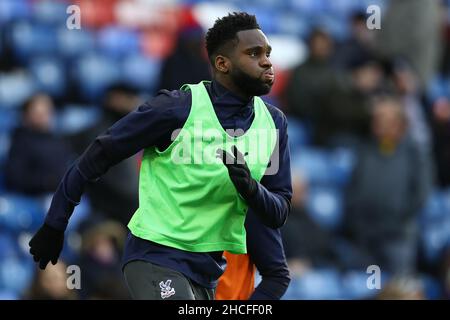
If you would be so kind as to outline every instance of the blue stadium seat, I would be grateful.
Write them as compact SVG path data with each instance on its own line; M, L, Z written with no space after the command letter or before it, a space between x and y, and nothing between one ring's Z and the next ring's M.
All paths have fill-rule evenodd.
M68 17L69 16L66 12L67 7L69 6L69 2L62 0L54 1L50 1L32 1L33 16L33 20L43 24L52 25L65 25Z
M69 30L65 26L57 30L58 44L58 50L64 58L71 59L80 56L83 54L92 52L95 48L95 36L93 32L86 28L79 30Z
M337 16L335 13L331 13L327 14L319 14L315 16L316 21L314 23L314 27L318 27L326 31L331 35L334 40L342 41L346 39L350 33L349 26L347 20L343 20L342 17Z
M73 134L93 126L97 123L101 116L101 111L98 107L86 105L81 105L71 104L63 107L61 111L56 114L56 131L61 134Z
M343 201L342 196L338 190L330 187L311 187L308 192L307 201L306 205L308 214L310 214L313 220L317 222L321 226L327 229L334 230L340 227L343 216Z
M21 21L13 25L11 31L12 49L21 62L26 62L31 57L37 55L50 55L55 53L57 49L57 43L56 30L50 26L31 23L32 22Z
M36 84L40 90L48 93L55 97L60 97L64 95L66 88L66 82L64 66L57 58L53 57L40 57L32 60L30 64L30 71L35 80Z
M0 237L0 261L2 261L7 258L14 257L18 257L17 248L18 250L16 240L12 233L5 230L1 230Z
M304 15L298 14L300 13L290 11L286 11L279 14L274 17L277 21L278 26L280 34L292 35L300 37L304 40L308 36L311 30L311 25L308 18Z
M334 185L339 186L344 186L348 184L351 178L352 173L356 162L356 155L354 151L349 148L342 148L337 148L331 151L329 155L330 171L331 178Z
M45 214L41 200L16 194L2 194L0 197L0 227L16 232L26 230L36 230L43 222Z
M370 275L363 271L349 271L341 276L342 283L342 287L344 294L345 299L368 299L372 298L380 291L376 289L370 289L367 284L367 281ZM383 281L380 281L381 286L383 285Z
M321 300L330 299L328 300L343 299L343 294L339 273L333 269L315 269L307 272L300 277L293 277L286 293L283 297L283 300Z
M448 204L450 201L448 198L450 196L445 192L441 190L434 190L429 196L421 213L420 217L422 224L429 224L435 222L438 224L443 220L450 215L450 204Z
M355 11L359 11L361 8L365 10L368 6L362 7L359 3L359 1L347 0L342 0L338 1L333 1L328 3L328 12L329 12L333 13L342 18L348 18L351 13ZM376 1L372 1L373 4Z
M7 258L0 261L0 288L7 291L15 293L19 295L23 293L29 286L33 278L34 272L34 266L31 258L24 259L12 258Z
M1 117L0 115L0 132L10 132L18 125L19 121L19 113L17 110L4 108L0 110Z
M5 23L9 22L13 20L24 18L28 18L31 13L31 9L29 3L29 1L25 0L2 0L0 3L0 26Z
M275 13L281 12L281 11L289 8L289 5L287 1L271 0L258 0L254 1L254 6L260 6L268 9L267 10L267 11ZM241 4L242 1L237 2Z
M296 154L303 151L301 148L311 143L311 136L310 131L307 127L307 125L300 121L292 117L288 117L288 132L290 149L292 154Z
M439 260L445 248L450 247L450 222L446 221L445 223L441 224L434 224L426 226L422 228L421 237L421 245L424 257L427 262L431 264L438 263Z
M131 53L137 53L139 50L139 38L136 32L119 27L107 27L99 31L98 35L98 41L100 48L104 54L109 55L114 58L119 58Z
M0 300L18 300L20 299L20 295L12 290L10 290L0 289Z
M427 200L425 206L420 215L419 220L421 243L421 248L423 256L426 262L431 263L437 263L445 249L450 246L450 192L447 190L434 190Z
M120 70L117 66L117 62L103 55L92 53L84 56L76 63L75 63L73 71L75 78L80 88L83 97L90 100L94 100L100 98L103 94L107 87L120 80Z
M11 232L5 229L0 226L0 299L16 299L23 291L29 284L32 278L34 267L28 253L28 247L26 254L23 254L20 249L18 242L18 238L15 232Z
M244 11L250 12L256 16L259 24L265 34L275 34L279 33L279 26L278 22L274 17L277 11L268 10L267 7L262 7L251 5L246 4L242 1L239 7Z
M421 247L425 260L430 263L434 263L438 261L443 250L450 245L450 192L447 190L434 190L427 200L426 204L419 218L420 223Z
M15 108L20 107L23 102L31 95L36 91L36 85L33 80L31 76L27 73L14 72L16 73L0 73L0 106L2 109L7 108Z
M449 85L449 80L448 78L441 75L436 75L428 82L427 87L427 93L426 91L427 96L430 101L434 101L440 97L443 97L450 98Z
M127 55L122 64L122 74L124 82L128 83L142 91L151 92L156 89L156 86L159 78L161 65L160 61L141 55L142 54L135 54Z
M324 0L300 0L302 1L294 0L289 0L290 4L290 8L294 11L300 13L305 13L309 15L319 12L319 13L325 11L327 8L328 4L324 4Z
M328 185L332 182L331 178L330 167L328 152L325 150L313 148L302 148L296 153L292 153L292 163L293 169L298 169L307 180L310 185Z
M18 257L22 259L30 259L29 244L29 242L34 234L35 230L24 230L26 231L14 232L13 236L15 240L16 244L16 252Z

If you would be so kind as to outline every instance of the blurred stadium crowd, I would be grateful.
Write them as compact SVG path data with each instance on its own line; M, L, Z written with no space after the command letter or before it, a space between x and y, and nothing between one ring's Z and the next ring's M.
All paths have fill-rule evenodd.
M335 0L251 0L245 1L165 0L0 0L0 299L129 299L120 270L120 260L127 222L137 206L139 154L114 167L97 183L89 187L69 224L61 263L38 272L28 252L28 241L43 221L51 196L69 163L79 155L94 137L162 88L171 89L210 78L203 37L216 18L232 11L246 11L256 15L259 23L271 42L277 82L266 100L282 109L288 117L294 191L292 213L282 232L293 281L283 299L450 299L450 1L430 0ZM79 264L82 274L81 290L69 290L66 285L66 265ZM366 9L370 4L381 7L381 30L368 30ZM67 7L72 4L81 7L81 30L66 28ZM381 290L371 290L367 285L369 265L378 265L381 270Z

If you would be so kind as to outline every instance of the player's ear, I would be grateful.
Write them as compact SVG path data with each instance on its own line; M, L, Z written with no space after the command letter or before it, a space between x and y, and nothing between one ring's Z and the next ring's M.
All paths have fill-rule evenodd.
M227 74L228 73L230 69L231 63L230 59L225 56L219 54L219 55L216 56L214 60L214 64L217 71L222 73Z

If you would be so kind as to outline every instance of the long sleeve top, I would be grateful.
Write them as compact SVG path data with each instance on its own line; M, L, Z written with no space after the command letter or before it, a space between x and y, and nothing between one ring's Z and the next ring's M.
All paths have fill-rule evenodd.
M54 196L46 219L46 223L60 230L65 229L74 206L78 204L86 184L96 182L112 166L145 148L157 146L162 151L172 143L172 133L176 130L182 128L189 114L191 105L191 91L174 90L174 91L161 90L157 95L117 122L102 134L98 136L74 164L67 171ZM255 215L262 224L265 232L253 231L253 223L246 223L246 231L257 237L267 237L267 233L271 234L275 245L272 249L270 245L253 250L263 258L266 252L280 250L277 244L280 240L278 228L284 224L290 211L290 201L292 193L289 149L287 139L287 119L280 110L266 103L268 109L278 130L278 152L271 157L278 162L278 170L273 174L264 176L258 184L258 191L248 202L248 215ZM123 265L133 260L143 260L174 269L180 272L199 284L209 288L214 288L226 265L221 252L201 253L184 251L162 245L136 237L129 233L127 240L123 260ZM206 86L213 106L219 120L224 129L241 129L245 132L250 127L254 117L253 98L249 101L243 101L218 83L214 81ZM281 278L289 280L283 252L273 255L277 263L284 266L280 269L264 268L264 262L259 263L264 270L277 270L284 274ZM272 291L262 284L265 294L270 296ZM256 240L254 243L269 243ZM265 259L254 259L260 261Z

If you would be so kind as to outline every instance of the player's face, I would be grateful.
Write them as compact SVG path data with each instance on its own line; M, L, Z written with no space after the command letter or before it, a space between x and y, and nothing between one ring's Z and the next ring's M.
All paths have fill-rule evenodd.
M232 57L232 65L230 75L233 82L240 90L249 96L257 96L264 95L269 93L274 82L274 71L270 59L271 48L266 37L262 31L258 29L252 29L238 32L237 36L239 40L238 44L234 49Z

